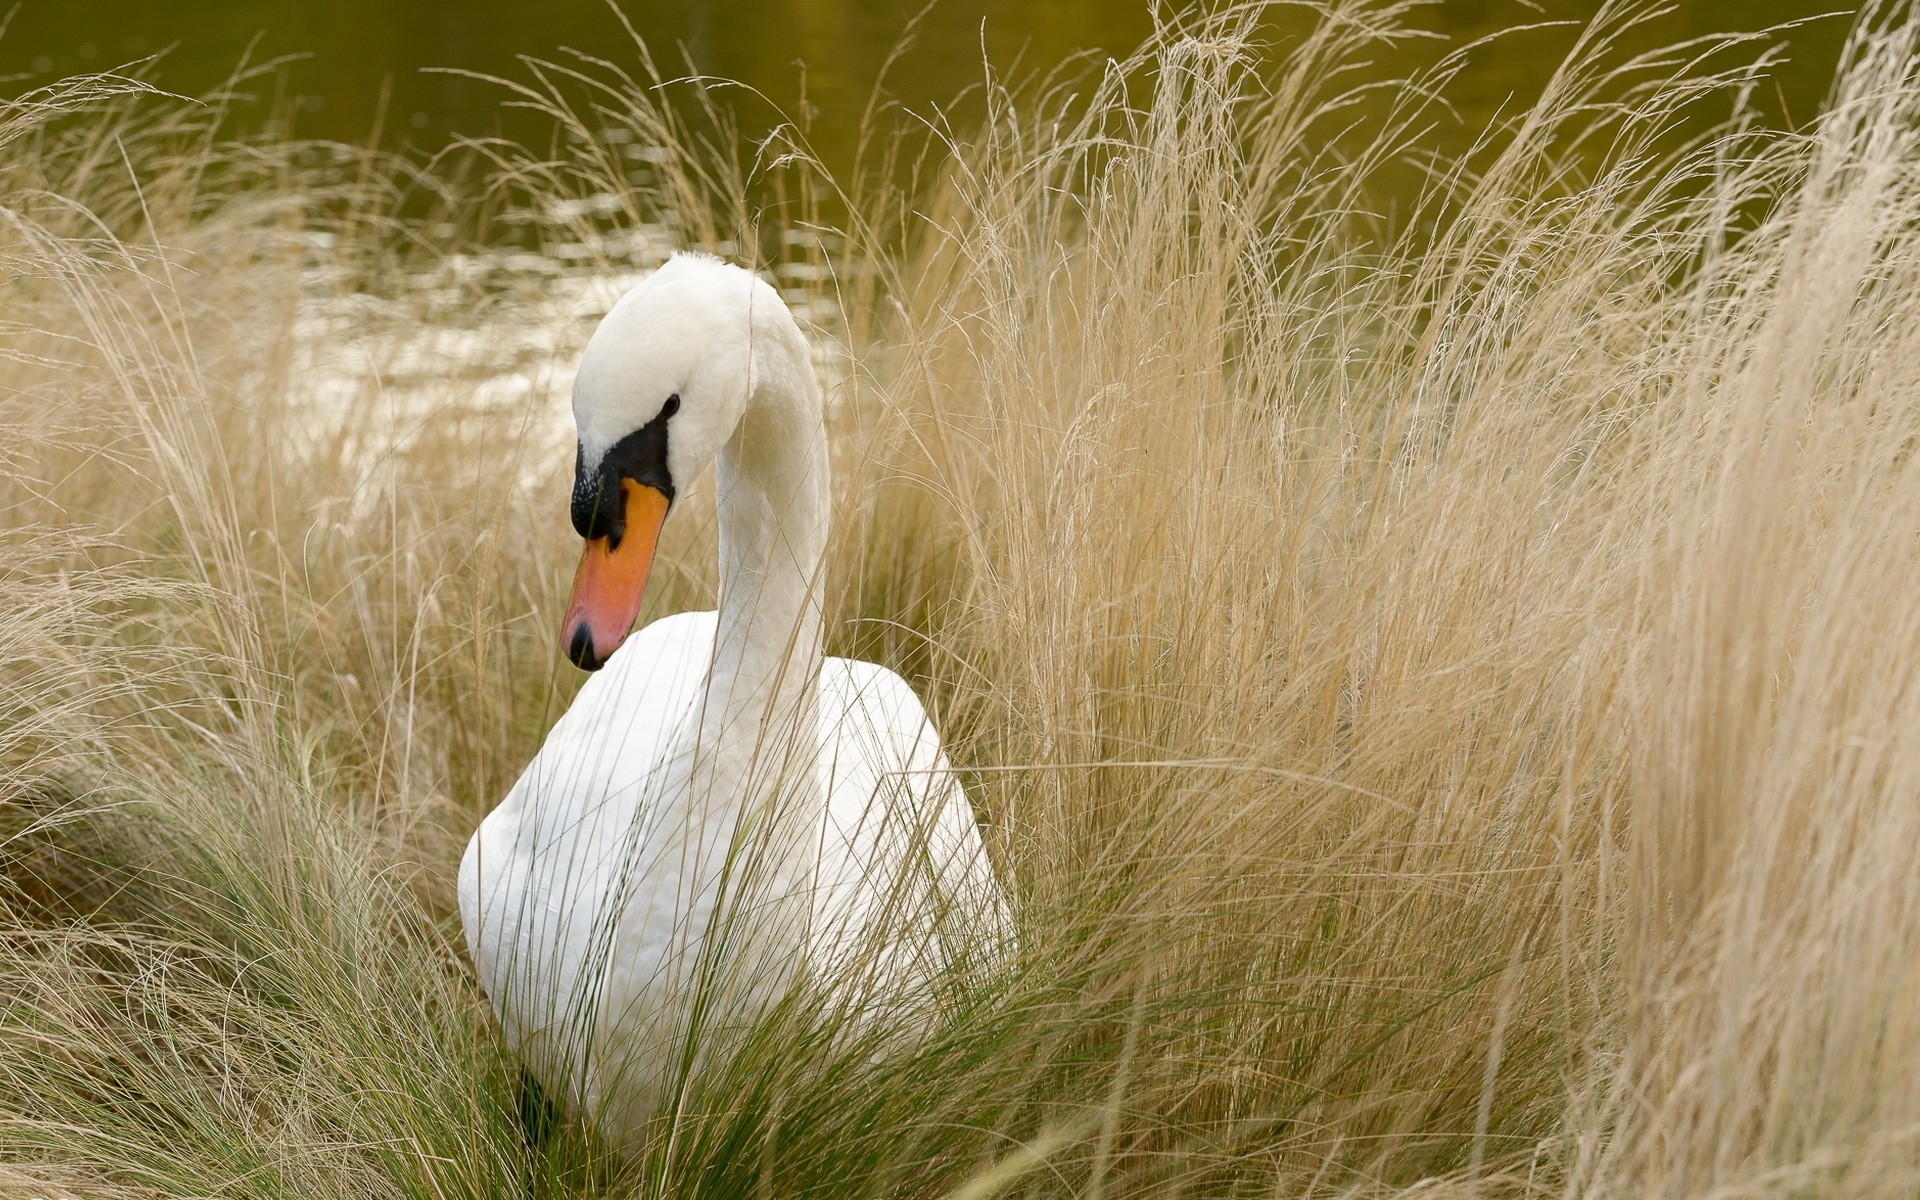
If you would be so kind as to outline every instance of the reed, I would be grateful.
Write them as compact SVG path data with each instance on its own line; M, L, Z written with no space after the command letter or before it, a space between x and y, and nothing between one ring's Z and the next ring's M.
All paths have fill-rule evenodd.
M1310 34L1274 49L1265 4L1169 23L1132 58L1062 84L987 82L979 127L899 136L876 108L866 172L836 183L793 129L742 140L737 93L634 61L530 63L514 97L554 120L553 145L476 144L434 165L227 131L224 113L112 75L70 81L0 111L6 315L0 330L0 705L0 1186L44 1196L1200 1196L1229 1195L1906 1196L1920 1183L1920 809L1920 658L1920 405L1920 21L1901 6L1862 15L1819 122L1799 135L1765 130L1745 103L1764 70L1733 42L1625 59L1610 44L1638 8L1608 8L1540 98L1389 214L1387 176L1415 157L1454 62L1362 103L1360 65L1403 29L1402 5L1338 1L1311 10ZM451 875L467 833L510 784L575 686L554 645L569 556L569 365L618 281L672 244L722 250L772 273L816 328L837 462L830 640L910 674L948 735L1018 908L1020 961L960 993L918 1054L890 1057L777 1012L745 1053L662 1110L648 1151L617 1161L572 1119L530 1145L513 1065L464 966ZM696 487L663 546L649 616L711 600L711 496Z

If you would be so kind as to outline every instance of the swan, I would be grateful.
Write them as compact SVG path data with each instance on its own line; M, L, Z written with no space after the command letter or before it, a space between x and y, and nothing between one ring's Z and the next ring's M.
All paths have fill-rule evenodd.
M829 526L828 442L807 339L776 291L754 273L709 256L678 253L619 299L588 340L571 398L578 436L571 522L586 542L561 630L565 656L591 674L507 796L477 827L459 866L459 905L470 958L507 1040L535 1079L617 1144L638 1145L646 1124L694 1073L724 1060L760 1014L804 977L823 984L853 1015L932 1013L942 980L1003 953L1011 937L1008 902L983 851L975 816L917 696L905 679L872 663L823 656L818 588ZM660 532L678 494L710 461L716 464L720 575L718 612L680 612L632 632Z

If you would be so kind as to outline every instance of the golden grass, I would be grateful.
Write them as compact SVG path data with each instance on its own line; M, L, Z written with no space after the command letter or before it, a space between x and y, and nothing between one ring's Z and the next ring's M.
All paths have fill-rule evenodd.
M223 117L112 79L76 80L0 113L6 308L0 353L0 646L0 1190L44 1196L1233 1195L1908 1196L1920 1185L1920 588L1920 24L1891 9L1863 18L1818 127L1798 137L1748 127L1743 72L1712 47L1623 64L1606 47L1629 8L1604 15L1535 107L1434 180L1409 218L1385 221L1378 174L1413 152L1444 69L1379 104L1345 104L1345 72L1398 26L1393 6L1338 3L1299 44L1263 50L1259 7L1173 28L1079 93L989 89L984 127L925 149L923 188L832 190L795 135L762 147L731 138L725 92L700 91L715 138L665 106L650 63L532 66L525 95L576 135L552 155L496 144L483 198L376 154L220 137ZM511 1063L464 968L450 875L468 830L508 786L573 687L553 642L573 538L564 519L567 366L588 326L550 302L562 282L464 240L520 213L604 277L607 234L677 214L679 238L775 267L820 326L838 461L833 643L912 673L947 732L1017 901L1022 961L905 1062L812 1043L778 1022L723 1078L681 1098L640 1161L611 1162L578 1127L528 1148ZM650 613L705 602L712 581L710 520L677 521ZM1675 152L1670 127L1705 110L1727 122ZM420 188L444 188L448 210L402 219ZM636 184L622 146L654 160Z

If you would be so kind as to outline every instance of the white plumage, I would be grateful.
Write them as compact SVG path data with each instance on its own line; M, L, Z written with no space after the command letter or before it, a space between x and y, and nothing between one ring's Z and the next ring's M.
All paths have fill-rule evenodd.
M481 823L460 866L459 899L471 957L508 1038L543 1085L582 1109L616 1140L633 1139L683 1071L728 1053L728 1031L743 1028L803 973L855 1010L924 1020L936 1002L937 982L961 961L992 962L1010 939L1007 905L985 856L973 812L910 685L879 665L822 656L815 584L824 552L827 512L825 436L804 338L776 294L751 274L711 259L680 256L642 283L610 313L590 344L574 390L583 479L634 430L664 426L661 469L684 481L718 455L721 609L656 620L627 639L586 683L506 799Z

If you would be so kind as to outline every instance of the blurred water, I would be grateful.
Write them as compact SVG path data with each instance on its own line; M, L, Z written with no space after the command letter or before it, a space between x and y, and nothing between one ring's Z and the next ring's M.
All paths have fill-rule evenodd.
M213 87L242 63L302 54L270 81L282 90L252 110L292 112L298 134L434 150L456 135L548 136L543 124L503 108L500 86L426 69L449 67L525 79L521 55L556 58L565 46L630 67L638 58L631 35L605 0L25 0L0 41L0 73L15 94L63 75L112 67L160 52L159 83L190 95ZM676 244L671 224L631 224L618 218L614 197L585 196L522 218L564 233L541 241L541 254L508 244L445 257L393 293L365 294L351 281L316 272L295 332L312 436L372 465L428 421L495 420L523 423L542 469L523 481L533 486L571 466L566 390L584 337L620 293ZM838 171L852 163L862 111L922 0L627 0L627 16L661 61L746 82L781 110L809 121L812 146ZM923 114L979 83L988 60L1003 76L1050 68L1076 53L1125 54L1152 32L1147 0L940 0L917 22L912 43L884 74L887 97ZM1596 0L1443 0L1421 14L1437 38L1379 53L1374 77L1411 72L1459 44L1525 23L1571 22L1506 36L1478 51L1447 93L1457 118L1432 132L1434 150L1457 149L1495 113L1520 109L1537 93L1598 5ZM1844 19L1811 23L1776 39L1788 56L1763 99L1774 119L1797 124L1817 110L1848 25ZM1822 12L1822 0L1748 0L1740 5L1690 2L1630 32L1631 50L1727 29L1758 29ZM831 403L849 371L828 294L806 284L817 263L778 253L767 270L810 324ZM744 129L766 128L773 110L742 97ZM1269 34L1277 48L1303 23L1277 18ZM474 306L476 295L510 296L501 307ZM645 172L646 147L632 146L635 171ZM955 124L963 130L970 110L961 99ZM448 380L459 380L457 403L448 403Z
M66 73L111 66L163 51L162 83L193 93L215 84L243 59L305 54L287 70L286 95L303 133L346 140L439 146L452 134L535 133L534 126L500 109L501 89L472 79L422 71L444 66L525 77L516 55L555 56L564 46L627 64L636 58L630 37L608 0L25 0L0 41L0 69L14 92ZM859 121L877 76L925 0L625 0L621 8L662 60L749 83L790 114L810 116L814 144L836 168L852 159ZM983 75L983 56L1005 73L1052 66L1074 52L1124 53L1151 32L1148 0L940 0L925 9L912 44L886 76L888 95L920 111L951 100ZM1491 114L1535 95L1576 34L1572 27L1513 35L1481 51L1451 94L1461 122L1434 136L1457 141ZM1448 39L1381 53L1379 71L1408 70L1434 58L1444 47L1525 22L1588 20L1600 0L1439 0L1419 16L1424 25ZM1681 0L1667 16L1633 30L1639 48L1726 29L1756 30L1848 6L1831 0ZM1780 38L1790 56L1765 99L1787 120L1805 120L1824 92L1846 28L1845 18L1814 22ZM1281 17L1272 36L1283 43L1290 23Z
M188 95L213 87L241 64L300 54L273 81L300 134L434 150L456 135L548 136L545 125L500 106L507 93L495 84L429 70L448 67L525 79L521 55L553 58L566 47L631 67L638 55L619 14L603 0L25 0L0 40L0 72L15 93L65 74L103 69L160 53L159 82ZM612 196L569 201L584 211L528 213L526 220L571 231L530 254L511 246L447 259L407 283L406 296L375 298L318 278L298 331L315 389L316 430L330 437L327 414L363 423L373 394L385 419L405 425L435 403L449 370L463 374L465 411L542 412L542 435L565 442L565 409L553 400L587 331L625 286L674 247L674 231L591 211ZM766 128L775 108L809 121L812 146L838 171L852 163L862 111L924 0L627 0L625 14L662 62L739 80L765 94L767 106L742 97L744 129ZM1147 0L938 0L914 24L912 42L884 72L887 98L923 113L963 95L991 63L1003 77L1052 68L1074 54L1124 54L1152 33ZM1598 0L1442 0L1420 14L1436 38L1381 51L1371 70L1378 77L1413 71L1453 46L1522 24L1566 23L1507 35L1478 51L1447 93L1457 118L1433 131L1433 149L1456 149L1491 116L1529 102L1598 7ZM1817 110L1848 24L1832 18L1778 35L1787 57L1764 99L1779 120L1801 122ZM1823 12L1822 0L1747 0L1740 5L1688 2L1629 33L1630 50L1729 29L1758 29ZM774 261L768 268L796 308L824 332L834 323L803 273L819 269L810 261ZM470 310L473 295L528 282L506 320ZM827 335L817 339L824 379L838 378L840 349ZM1270 27L1276 48L1304 24L1281 16ZM961 99L955 123L963 129L969 110Z

